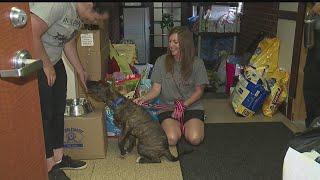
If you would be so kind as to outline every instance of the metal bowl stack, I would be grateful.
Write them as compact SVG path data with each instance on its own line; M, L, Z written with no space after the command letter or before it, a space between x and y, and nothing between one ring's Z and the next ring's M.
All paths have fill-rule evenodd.
M67 99L66 102L66 106L64 115L70 117L74 117L83 116L91 112L93 112L94 109L90 101L85 98L77 98L75 99Z

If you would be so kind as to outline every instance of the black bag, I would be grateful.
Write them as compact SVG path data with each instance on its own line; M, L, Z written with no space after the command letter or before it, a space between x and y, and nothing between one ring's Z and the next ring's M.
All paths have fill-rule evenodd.
M312 128L305 131L304 132L296 133L292 139L289 142L288 146L296 150L301 153L306 152L310 152L308 151L314 150L320 153L320 127L316 127L318 128Z

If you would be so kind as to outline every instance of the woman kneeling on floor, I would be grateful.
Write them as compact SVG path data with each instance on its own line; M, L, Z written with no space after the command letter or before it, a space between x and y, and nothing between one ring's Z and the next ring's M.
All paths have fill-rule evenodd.
M174 106L176 108L172 111L161 111L159 115L159 120L167 136L170 145L176 145L183 134L186 140L193 145L197 145L201 143L204 137L204 113L203 106L200 101L204 91L205 85L209 83L206 70L202 59L196 57L192 32L186 27L173 27L169 34L169 43L167 53L161 56L157 59L152 73L151 78L153 84L151 90L146 95L134 100L135 103L140 104L144 103L153 99L160 95L160 102L166 104Z

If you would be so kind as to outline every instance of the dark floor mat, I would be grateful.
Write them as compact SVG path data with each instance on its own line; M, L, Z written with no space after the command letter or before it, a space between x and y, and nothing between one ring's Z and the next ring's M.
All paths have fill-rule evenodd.
M181 157L180 162L182 174L184 180L282 180L282 166L284 157L286 152L289 139L292 138L293 134L286 126L281 123L276 122L258 123L241 123L205 124L205 138L203 142L200 146L194 147L195 151L191 153ZM177 145L178 152L182 152L186 149L190 149L190 145L189 145L183 141Z

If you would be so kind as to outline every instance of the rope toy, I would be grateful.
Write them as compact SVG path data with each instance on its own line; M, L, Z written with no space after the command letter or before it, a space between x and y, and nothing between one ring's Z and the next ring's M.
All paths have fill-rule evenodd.
M184 101L182 100L177 100L173 103L175 104L175 108L171 116L175 119L179 121L180 125L181 132L184 134L185 130L183 119L184 117L184 111L186 110L186 106L184 105Z
M170 110L174 109L173 113L171 115L172 118L179 121L180 125L181 132L184 134L185 130L184 123L183 124L184 113L187 107L184 105L184 101L182 100L177 100L174 102L174 106L172 106L161 104L156 104L144 103L140 104L141 106L145 108L158 109Z

